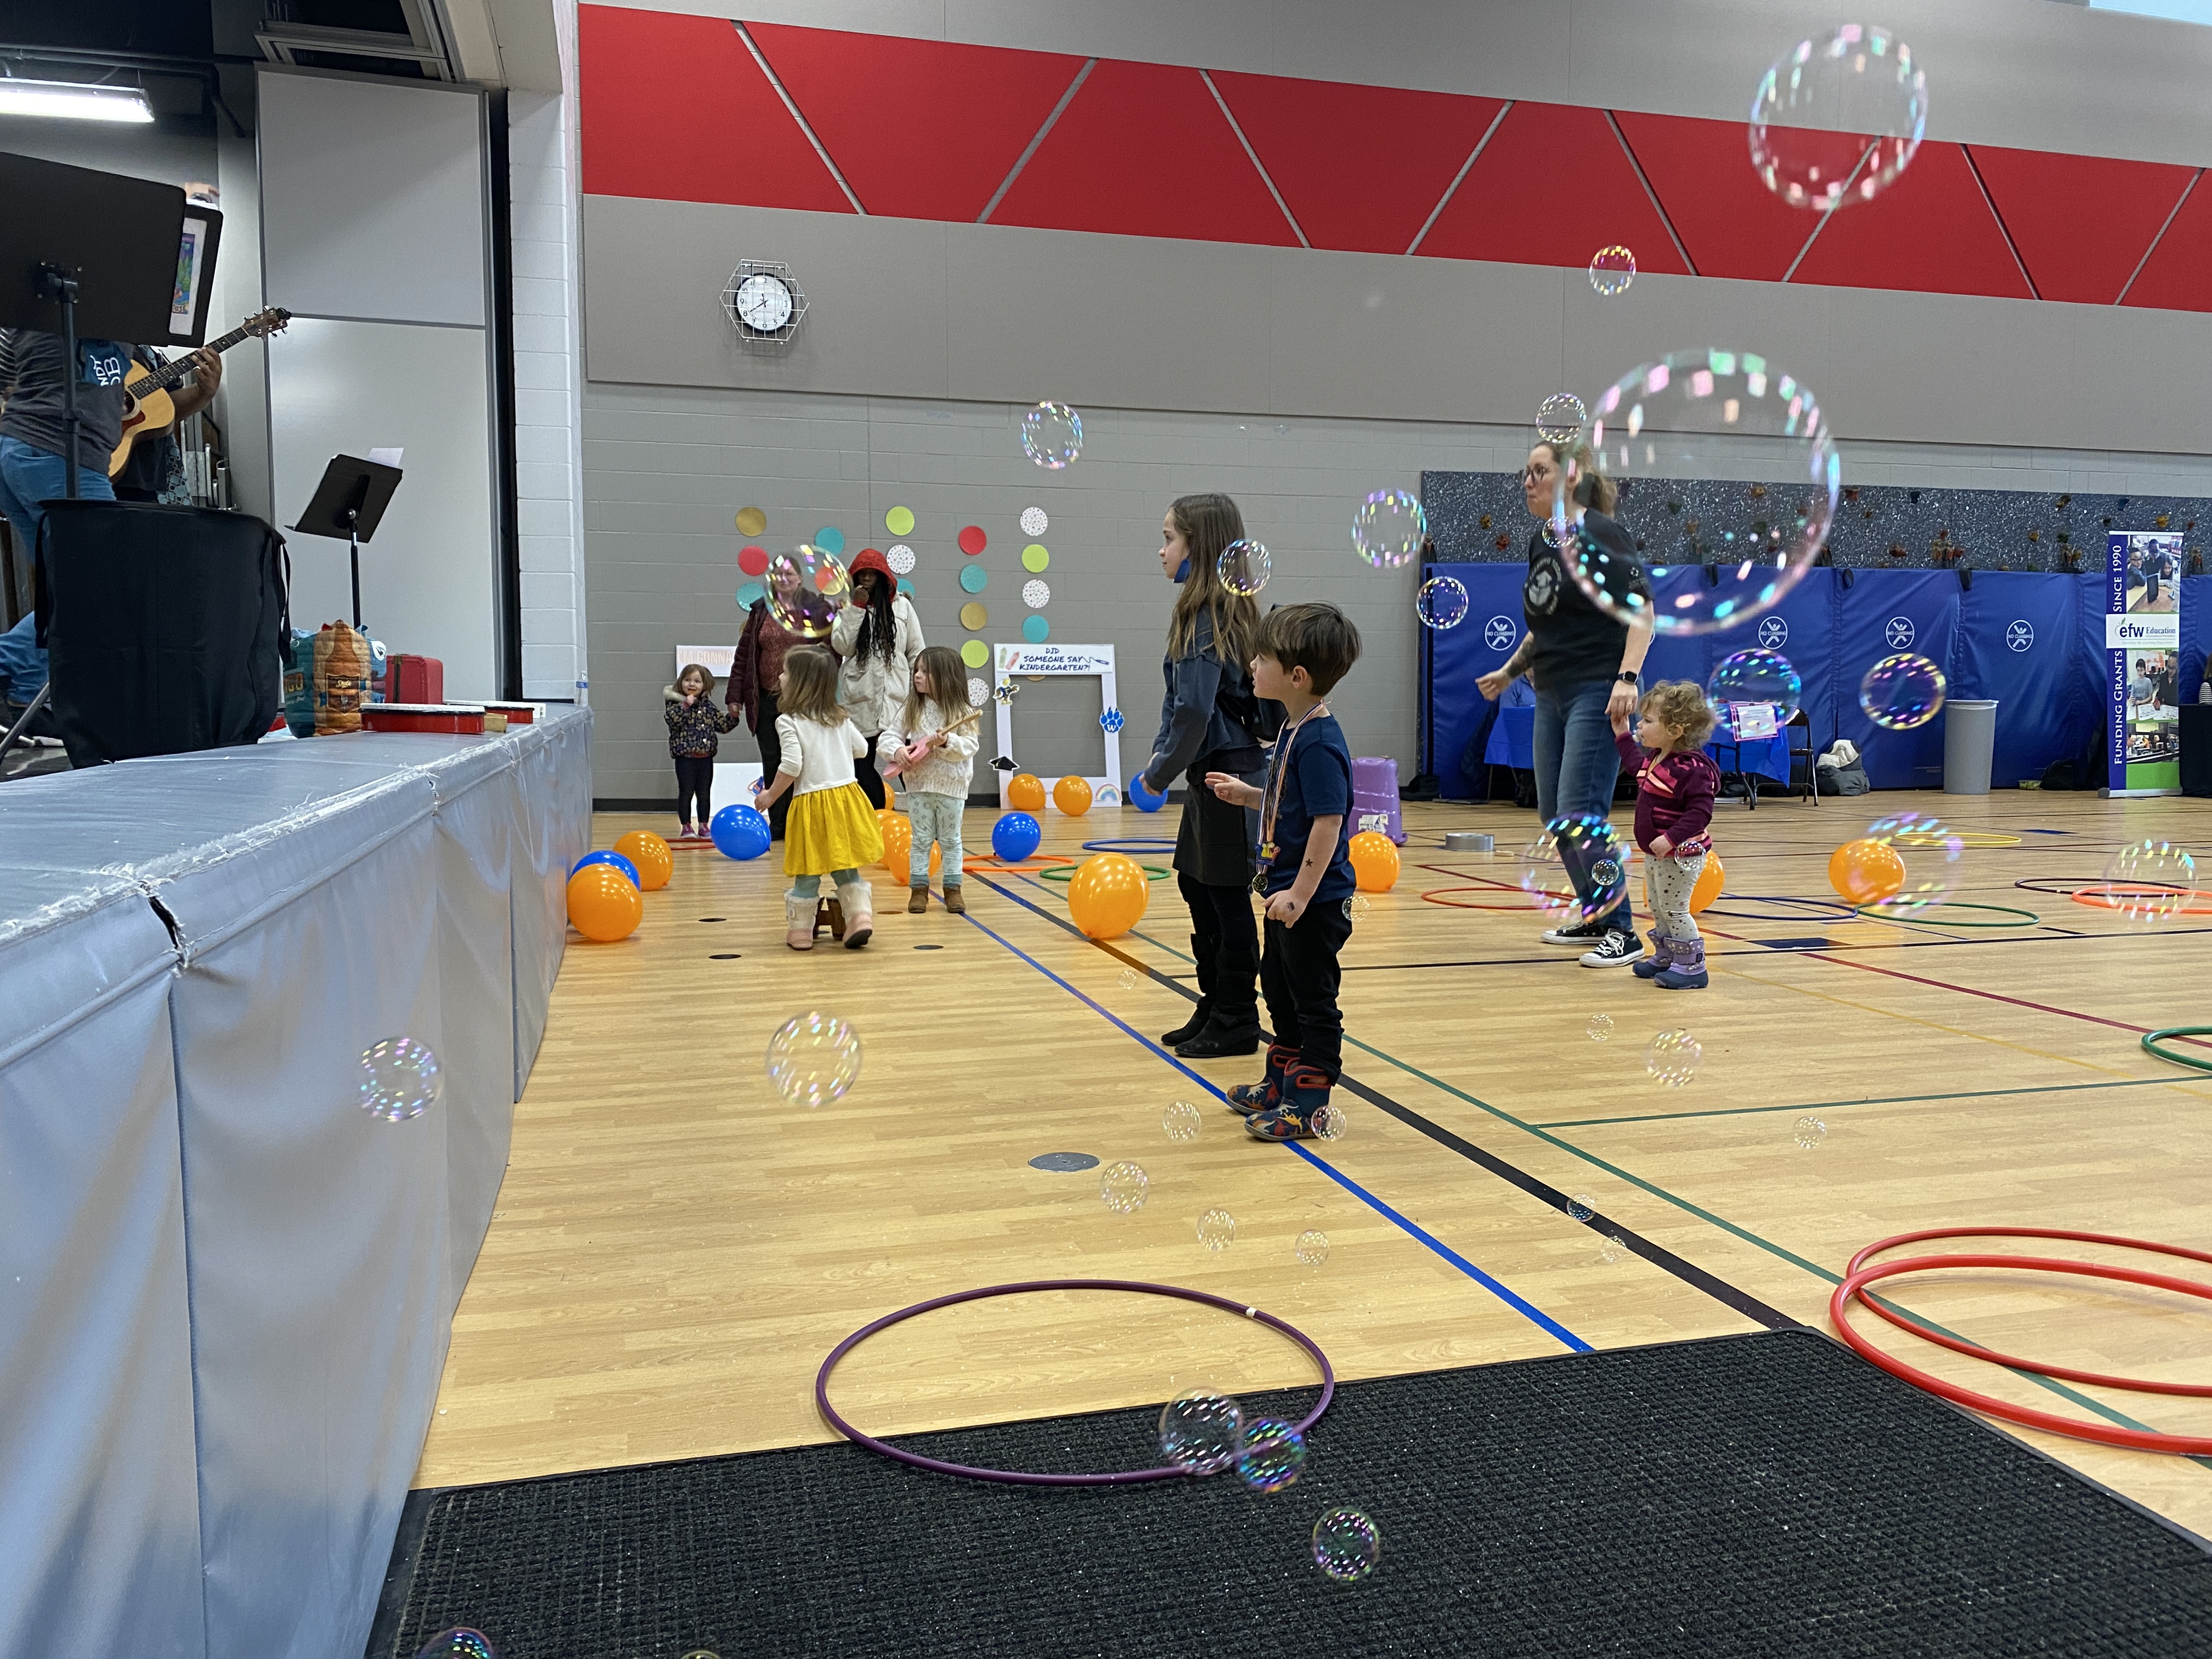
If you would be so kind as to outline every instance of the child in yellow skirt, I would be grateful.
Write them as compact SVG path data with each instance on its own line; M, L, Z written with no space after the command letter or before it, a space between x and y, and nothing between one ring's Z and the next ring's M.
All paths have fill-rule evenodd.
M857 781L854 760L868 752L868 743L837 702L838 665L835 655L820 647L800 647L787 653L778 691L777 734L782 750L777 775L754 803L764 813L787 789L794 793L786 824L784 871L793 878L787 900L787 945L796 951L811 950L820 878L830 875L843 915L845 948L856 950L866 944L872 932L872 892L858 871L881 860L884 851L878 820Z

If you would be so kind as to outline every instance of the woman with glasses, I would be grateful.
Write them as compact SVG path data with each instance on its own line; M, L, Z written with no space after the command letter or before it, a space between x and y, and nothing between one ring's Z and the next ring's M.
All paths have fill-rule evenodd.
M1528 538L1523 636L1509 661L1476 683L1485 698L1496 700L1516 677L1527 673L1537 694L1533 741L1539 816L1554 835L1564 820L1609 817L1620 765L1610 720L1616 711L1632 719L1638 703L1641 670L1652 638L1648 622L1626 623L1595 602L1570 570L1568 558L1586 573L1603 568L1602 586L1621 598L1650 599L1632 539L1610 516L1618 492L1599 469L1585 441L1540 442L1531 451L1522 477L1527 508L1541 524ZM1632 964L1643 954L1626 896L1625 850L1559 835L1558 850L1579 900L1574 918L1543 933L1544 942L1588 948L1579 960L1586 968ZM1609 859L1614 870L1596 869Z

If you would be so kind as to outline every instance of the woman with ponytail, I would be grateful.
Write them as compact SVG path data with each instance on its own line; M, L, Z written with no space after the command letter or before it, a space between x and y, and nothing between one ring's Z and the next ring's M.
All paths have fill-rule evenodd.
M1280 706L1260 702L1252 694L1249 667L1260 619L1255 601L1224 586L1218 569L1223 550L1245 536L1240 510L1228 495L1211 493L1178 498L1164 514L1162 574L1180 587L1170 618L1164 669L1166 693L1153 752L1142 776L1146 787L1163 794L1180 773L1188 784L1173 863L1193 923L1192 945L1201 996L1189 1022L1161 1037L1187 1059L1255 1053L1261 1032L1257 1006L1258 939L1252 907L1255 836L1244 808L1222 801L1204 782L1209 771L1245 777L1261 767L1261 743L1280 724Z
M1507 663L1477 680L1483 696L1495 700L1516 676L1527 673L1534 687L1534 757L1540 817L1553 834L1564 819L1609 817L1620 763L1611 728L1615 715L1633 720L1639 700L1640 672L1653 637L1649 622L1626 623L1593 601L1569 570L1561 550L1589 568L1603 566L1603 586L1621 597L1641 595L1648 615L1650 595L1632 538L1610 517L1618 493L1580 438L1566 442L1540 442L1530 452L1522 475L1526 509L1543 523L1528 538L1523 636ZM1587 968L1632 964L1642 955L1624 883L1616 872L1602 881L1593 871L1603 851L1560 836L1557 843L1585 919L1553 928L1541 935L1546 943L1587 948L1580 962ZM1626 868L1625 850L1609 854L1617 868ZM1604 899L1616 889L1620 900L1607 908Z

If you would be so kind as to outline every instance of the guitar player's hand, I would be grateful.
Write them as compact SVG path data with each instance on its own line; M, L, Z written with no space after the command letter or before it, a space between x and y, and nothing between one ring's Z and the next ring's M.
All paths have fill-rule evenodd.
M179 389L172 395L176 411L176 419L179 421L204 409L212 400L221 383L222 370L221 356L207 347L202 347L193 353L191 359L194 374L193 384L188 388Z

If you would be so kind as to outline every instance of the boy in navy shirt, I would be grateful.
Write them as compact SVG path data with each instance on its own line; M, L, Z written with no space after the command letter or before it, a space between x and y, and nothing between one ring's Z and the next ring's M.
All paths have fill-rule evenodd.
M1259 978L1274 1034L1263 1083L1232 1088L1228 1097L1254 1137L1279 1142L1310 1138L1341 1069L1342 1018L1336 1003L1340 979L1338 956L1352 929L1348 906L1356 887L1347 853L1352 794L1352 761L1340 726L1323 699L1359 657L1356 627L1334 605L1306 604L1275 609L1261 619L1251 666L1255 696L1282 702L1287 714L1261 789L1226 773L1208 773L1206 784L1222 799L1261 811L1260 868L1254 887L1265 896L1265 935Z

